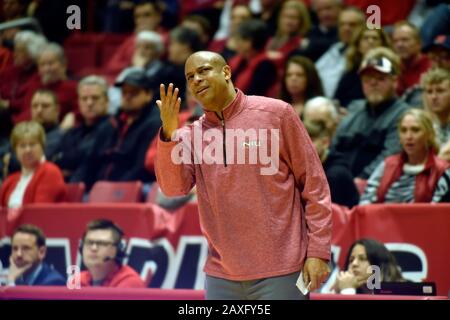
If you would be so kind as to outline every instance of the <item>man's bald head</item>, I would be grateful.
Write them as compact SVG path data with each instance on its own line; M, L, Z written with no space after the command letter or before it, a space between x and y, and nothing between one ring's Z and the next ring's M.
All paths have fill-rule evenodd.
M215 68L222 68L227 65L227 64L224 58L219 54L214 52L208 51L199 51L190 55L186 62L186 66L189 62L195 61L199 61L199 60L203 61L207 61L211 63Z

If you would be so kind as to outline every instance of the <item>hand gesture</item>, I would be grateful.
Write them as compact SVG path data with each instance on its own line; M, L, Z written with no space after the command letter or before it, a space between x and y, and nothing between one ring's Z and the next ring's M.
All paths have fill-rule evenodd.
M341 292L343 289L352 288L356 289L363 285L365 281L365 279L360 279L351 272L349 271L340 271L336 279L335 288L337 292Z
M179 123L179 118L178 116L180 108L181 102L181 98L178 97L179 89L177 88L174 89L174 86L171 82L168 87L167 92L165 90L165 85L163 84L160 85L160 100L157 100L156 102L160 110L160 114L163 127L163 134L166 139L171 139L173 133L177 130Z
M9 268L8 279L9 282L15 282L17 278L18 278L24 274L32 265L31 263L25 265L21 267L19 267L15 264L13 259L11 255L10 259L10 264Z
M309 282L311 282L310 291L313 291L319 288L321 285L327 278L330 272L330 269L327 262L323 259L310 257L306 259L303 269L304 282L307 287Z

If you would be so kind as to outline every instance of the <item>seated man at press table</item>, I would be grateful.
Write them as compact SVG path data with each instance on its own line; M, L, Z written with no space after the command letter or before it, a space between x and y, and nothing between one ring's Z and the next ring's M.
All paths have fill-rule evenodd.
M44 262L46 254L46 239L44 234L41 229L33 225L20 225L13 233L11 243L12 249L10 259L10 263L8 275L8 285L13 286L18 285L41 286L61 286L66 284L66 281L60 273Z
M121 228L109 220L103 219L91 221L88 225L80 245L80 251L82 255L84 265L86 266L87 270L81 272L80 277L81 287L94 286L110 287L133 288L144 288L145 284L138 274L130 267L126 265L122 265L122 262L125 257L125 247L122 241L124 233Z

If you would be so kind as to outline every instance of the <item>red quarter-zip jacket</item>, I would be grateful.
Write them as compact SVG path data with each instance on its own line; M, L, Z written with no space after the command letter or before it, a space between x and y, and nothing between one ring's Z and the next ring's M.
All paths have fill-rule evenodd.
M246 96L238 89L235 99L219 114L205 110L205 115L196 122L177 131L178 136L186 137L180 142L191 147L191 164L173 162L172 151L178 150L177 141L158 141L156 164L156 176L163 192L169 196L185 195L196 184L201 227L208 243L209 251L204 271L209 275L230 280L245 281L289 274L300 270L306 257L316 257L329 260L331 243L331 201L328 184L320 161L313 145L303 125L291 106L283 101L259 96ZM194 149L194 142L185 139L190 133L193 138L195 128L205 130L216 129L215 134L229 134L228 129L275 129L279 129L279 164L275 174L263 175L260 170L270 166L259 161L250 164L248 152L245 164L237 164L237 153L245 149L258 148L261 153L261 134L256 140L249 138L238 144L226 139L221 154L221 148L216 147L215 152L220 154L221 164L195 163L194 159L201 154L210 153L213 140L204 138L200 143L201 148ZM269 132L269 151L273 143Z

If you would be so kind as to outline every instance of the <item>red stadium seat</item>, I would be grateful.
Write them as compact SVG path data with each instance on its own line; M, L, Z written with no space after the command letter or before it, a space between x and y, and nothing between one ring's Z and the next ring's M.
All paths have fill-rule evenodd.
M124 182L119 182L99 181L94 184L91 190L89 196L89 202L92 203L117 202L131 202L133 203L140 202L142 197L142 184L140 181Z
M66 184L67 188L67 192L66 201L67 202L75 203L84 201L83 200L83 196L86 188L84 183L82 182L78 182L80 183L68 183Z

